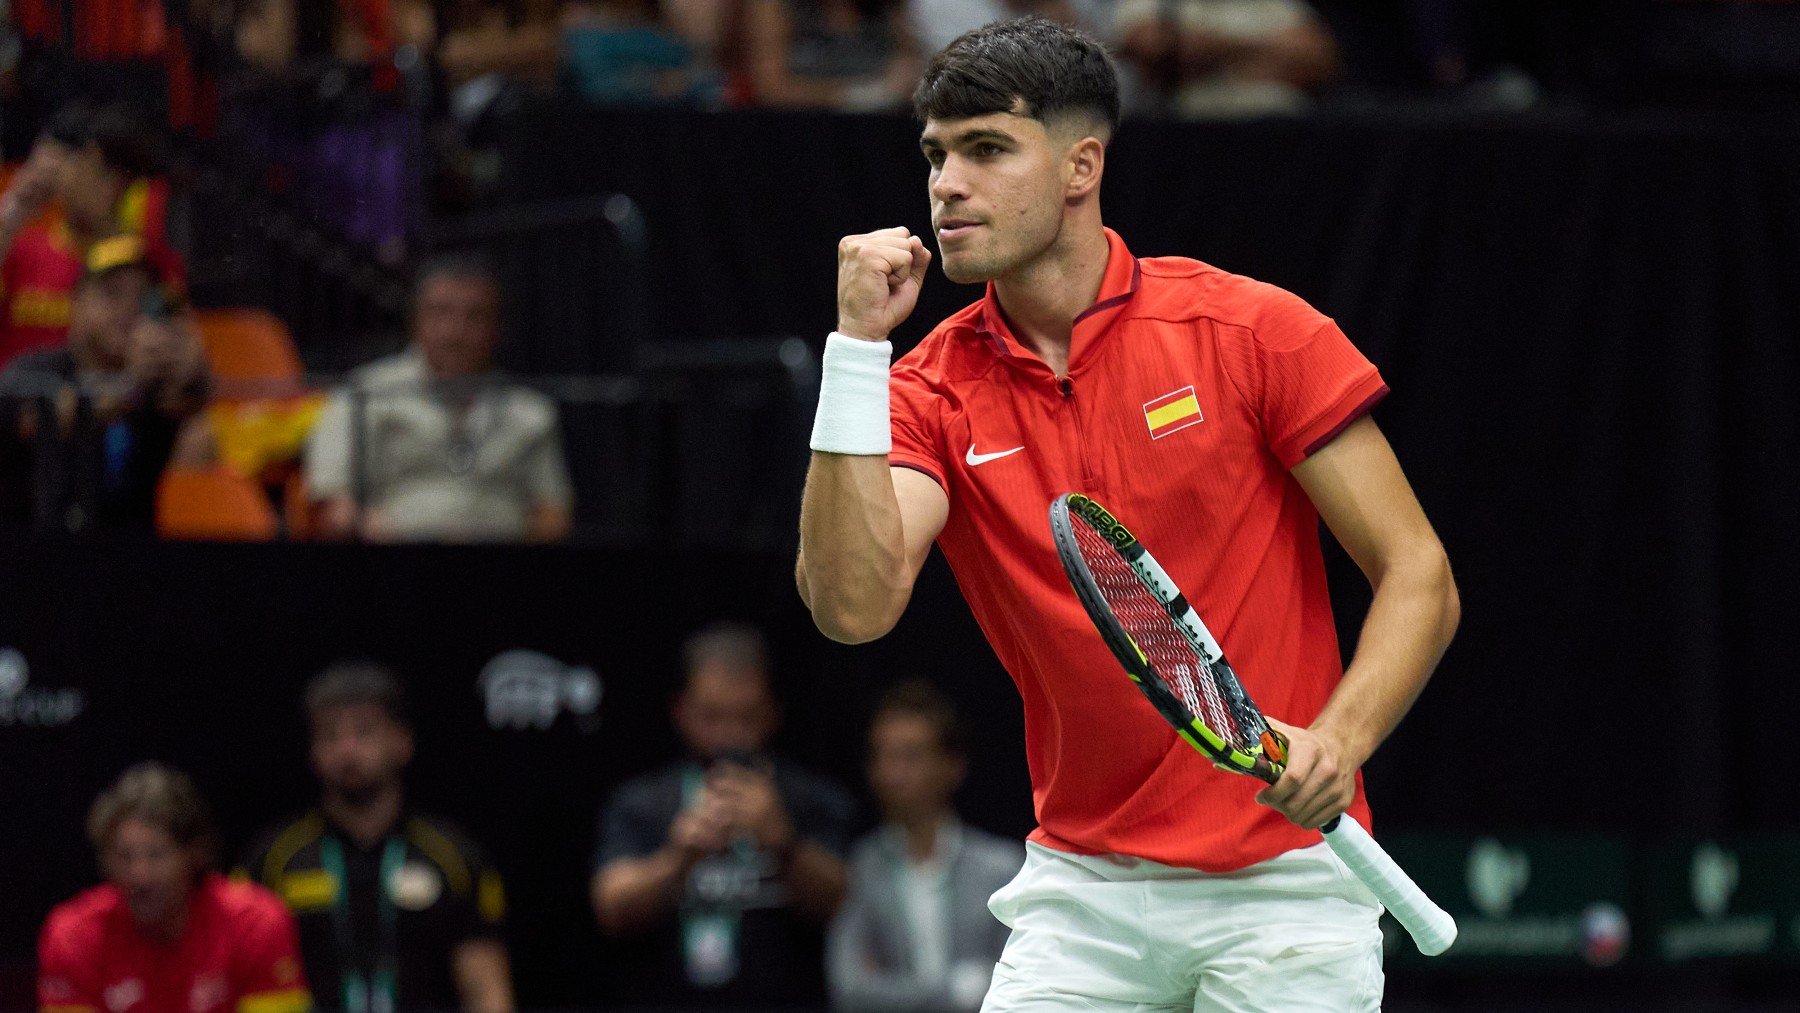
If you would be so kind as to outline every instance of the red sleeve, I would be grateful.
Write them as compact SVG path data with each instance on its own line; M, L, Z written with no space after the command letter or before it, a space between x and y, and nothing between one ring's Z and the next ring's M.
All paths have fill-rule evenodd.
M908 467L926 474L947 490L946 473L942 451L941 397L933 390L924 372L902 360L890 373L890 424L892 440L889 462L891 466Z
M1275 289L1276 295L1260 317L1251 337L1253 397L1266 443L1285 467L1291 468L1331 441L1337 434L1368 411L1389 391L1379 373L1334 323L1294 295Z
M86 926L70 919L59 908L46 921L39 937L39 967L37 983L37 1004L41 1013L73 1013L102 1009L102 998L95 974L94 957L99 941L95 933L82 931Z
M245 908L238 929L232 967L233 988L239 1013L299 1013L309 1008L310 1002L299 960L296 927L292 915L276 896L263 888L245 884L245 888L256 891L255 903Z

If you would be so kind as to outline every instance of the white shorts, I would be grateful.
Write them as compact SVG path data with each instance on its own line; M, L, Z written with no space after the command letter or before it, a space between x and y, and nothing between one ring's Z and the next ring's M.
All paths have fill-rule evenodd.
M1379 903L1323 842L1229 874L1210 874L1122 856L1078 856L1029 843L1022 872L989 900L992 912L1011 930L983 1007L984 1013L1050 1010L1244 1012L1378 1011L1383 989Z

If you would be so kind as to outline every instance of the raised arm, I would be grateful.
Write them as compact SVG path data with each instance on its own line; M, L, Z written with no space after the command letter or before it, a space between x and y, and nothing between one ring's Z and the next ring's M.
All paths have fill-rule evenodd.
M1364 417L1292 470L1330 529L1371 583L1375 593L1352 660L1335 692L1310 728L1300 729L1273 721L1291 738L1290 764L1282 778L1257 796L1298 824L1314 829L1346 810L1353 796L1355 773L1408 712L1446 650L1460 619L1460 602L1446 555L1387 442L1371 418Z
M845 238L839 246L838 329L827 343L818 416L812 439L813 454L802 504L797 586L822 633L842 643L860 643L878 638L893 628L910 597L913 582L948 514L948 497L932 478L911 469L890 467L888 367L892 352L886 336L912 312L931 256L920 240L901 227Z
M885 458L814 453L803 500L801 550L797 568L798 588L821 632L841 643L863 643L882 637L894 627L909 600L913 584L948 514L948 498L935 481L914 469L889 467Z

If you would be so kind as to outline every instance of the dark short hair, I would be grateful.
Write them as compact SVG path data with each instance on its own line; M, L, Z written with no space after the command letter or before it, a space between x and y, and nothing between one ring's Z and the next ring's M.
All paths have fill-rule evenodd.
M136 819L163 827L180 846L200 846L210 858L216 840L214 825L210 810L194 782L185 774L159 763L147 762L129 767L115 783L98 797L90 809L87 822L87 834L94 847L103 851L120 823L127 819Z
M430 255L420 262L413 275L413 292L415 297L429 281L441 278L484 281L494 286L497 290L500 286L499 272L493 261L481 252L469 250L447 250Z
M682 652L686 678L690 680L695 673L709 665L716 665L735 671L760 673L767 681L770 663L766 641L760 630L749 623L724 621L711 624L689 635L683 644Z
M126 103L113 103L96 107L78 102L59 108L47 122L43 133L65 146L79 148L95 144L107 168L133 178L154 175L162 171L162 155L160 139L143 113Z
M1086 114L1104 122L1109 131L1117 129L1122 107L1116 66L1104 47L1083 33L1045 18L1029 16L997 22L966 32L932 57L912 98L917 119L958 119L1013 111L1022 102L1022 114L1043 122L1068 113Z
M66 147L79 148L86 144L90 136L90 126L93 114L93 108L85 102L72 102L57 108L46 120L41 134Z
M889 716L911 717L924 720L933 727L940 747L946 754L958 758L967 757L968 733L963 719L946 695L926 679L909 679L891 686L882 696L871 719L871 725Z
M401 682L391 669L374 661L356 660L334 663L310 680L304 691L304 703L309 720L316 721L322 711L336 707L356 705L374 705L382 709L390 719L401 725L410 726L410 717L405 693Z

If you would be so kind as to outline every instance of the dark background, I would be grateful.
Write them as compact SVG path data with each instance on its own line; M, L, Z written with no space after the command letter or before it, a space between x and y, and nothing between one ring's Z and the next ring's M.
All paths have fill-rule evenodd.
M1339 320L1395 389L1377 412L1457 568L1465 623L1435 682L1369 771L1380 831L1604 831L1634 838L1796 828L1782 776L1800 661L1790 633L1800 551L1795 529L1800 230L1800 127L1785 121L1711 115L1562 112L1519 119L1337 114L1302 121L1209 126L1129 125L1109 155L1106 216L1139 255L1190 255L1291 288ZM674 754L663 715L680 637L709 618L752 618L771 631L790 703L785 744L797 758L856 781L865 708L888 678L925 673L948 688L984 729L963 806L978 824L1018 835L1031 825L1016 700L941 565L934 561L899 632L873 647L838 648L813 633L793 593L786 547L730 555L632 545L610 550L179 546L89 540L0 546L0 643L25 652L34 687L81 687L90 709L61 730L0 727L0 951L6 996L26 995L34 930L49 905L93 879L80 821L88 801L129 761L155 756L191 769L222 812L230 855L250 831L309 798L297 697L303 679L335 656L376 655L404 672L420 701L419 801L463 823L495 852L512 888L520 997L534 1006L602 998L609 969L584 907L593 815L607 787ZM925 227L924 168L904 119L601 112L550 104L519 119L506 175L517 201L617 190L635 195L650 226L650 315L663 338L796 334L816 343L831 326L836 238L893 224ZM597 669L607 685L598 731L499 732L484 725L474 678L491 656L519 646ZM719 484L686 483L670 511L789 500L800 444L719 460ZM979 294L934 277L901 345ZM1350 644L1368 592L1334 554L1340 618Z

